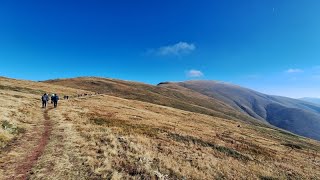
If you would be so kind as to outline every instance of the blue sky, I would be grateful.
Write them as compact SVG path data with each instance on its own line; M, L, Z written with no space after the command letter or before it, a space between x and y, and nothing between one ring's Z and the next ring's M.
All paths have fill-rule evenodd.
M223 0L197 0L126 1L122 0L106 1L100 0L86 1L82 0L74 1L64 1L60 0L50 1L35 0L25 1L0 1L0 75L14 78L36 80L81 76L99 76L138 81L152 84L156 84L162 81L181 81L193 79L204 79L224 81L234 83L267 93L295 97L320 97L320 20L320 1L316 0L303 1L299 0Z

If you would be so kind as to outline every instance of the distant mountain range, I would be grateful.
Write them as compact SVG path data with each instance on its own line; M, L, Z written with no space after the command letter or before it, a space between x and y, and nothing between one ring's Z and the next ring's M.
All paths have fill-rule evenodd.
M177 83L161 84L161 86L170 88L177 86L187 88L205 95L219 100L242 112L247 114L261 121L265 121L275 126L300 135L320 140L320 106L315 104L300 100L285 97L268 95L257 92L253 90L227 83L212 81L189 81Z
M320 140L320 105L300 100L285 97L268 95L235 85L222 82L212 81L191 81L172 83L174 82L164 82L160 83L156 86L141 83L111 79L91 77L82 77L84 78L61 79L46 81L48 83L60 85L97 92L129 99L133 99L172 107L188 111L211 115L212 116L242 121L252 124L257 124L263 126L273 126L284 129L296 134L315 139Z
M301 100L313 103L318 104L320 105L320 98L319 98L305 97L304 98L300 98L300 100Z

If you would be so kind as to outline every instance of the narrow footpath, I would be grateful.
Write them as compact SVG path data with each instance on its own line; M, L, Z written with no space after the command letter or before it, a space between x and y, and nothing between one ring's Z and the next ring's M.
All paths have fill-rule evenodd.
M0 179L7 179L14 180L12 179L22 180L29 179L29 177L33 172L30 171L36 163L39 158L43 153L47 144L49 142L52 129L52 123L50 118L48 114L53 108L49 108L38 114L34 117L32 117L36 119L32 124L28 124L30 129L20 137L14 140L1 150L0 155L0 166L1 170Z
M15 173L20 175L19 179L23 179L23 180L28 178L30 171L32 168L36 163L39 157L42 155L45 148L48 143L49 139L52 129L52 125L50 121L50 118L48 114L48 111L52 110L54 108L49 108L51 109L46 109L44 112L44 132L43 132L38 144L25 158L17 168Z

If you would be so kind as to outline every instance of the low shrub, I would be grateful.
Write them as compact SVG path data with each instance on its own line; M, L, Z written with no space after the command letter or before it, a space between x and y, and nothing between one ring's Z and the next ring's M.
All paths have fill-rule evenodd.
M18 126L12 124L9 122L5 120L3 122L2 120L1 126L2 128L12 134L18 134L25 133L25 129L20 127L16 127Z
M302 146L297 144L289 143L283 143L282 145L289 147L293 149L302 149Z
M260 176L260 180L277 180L279 179L274 177L268 176Z

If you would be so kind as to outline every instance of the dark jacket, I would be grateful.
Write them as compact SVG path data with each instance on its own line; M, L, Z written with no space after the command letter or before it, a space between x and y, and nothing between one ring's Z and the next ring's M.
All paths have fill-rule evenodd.
M57 102L59 100L59 96L55 95L55 97L54 95L52 100L55 102Z
M49 96L47 95L43 95L42 97L42 101L49 101Z

